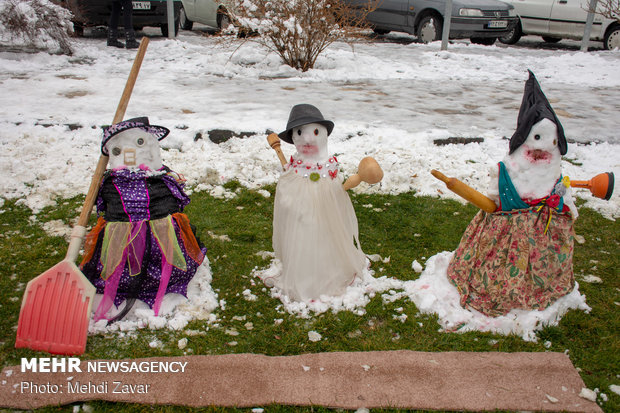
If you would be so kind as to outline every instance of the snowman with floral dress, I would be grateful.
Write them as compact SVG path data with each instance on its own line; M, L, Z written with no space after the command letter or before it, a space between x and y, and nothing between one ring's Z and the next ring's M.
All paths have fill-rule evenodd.
M449 265L447 275L459 292L461 305L491 316L502 316L514 309L531 310L543 310L560 298L572 292L575 286L572 262L574 239L573 221L579 216L572 197L568 178L561 175L561 158L567 151L567 143L562 126L533 73L529 72L515 132L511 138L508 152L503 161L492 167L489 194L499 208L493 213L479 212L469 224Z
M296 152L290 159L277 184L275 199L273 225L273 246L276 258L282 263L280 274L263 279L267 286L276 286L293 301L317 300L322 296L334 296L342 294L348 286L352 284L356 277L361 277L366 264L366 258L359 244L357 219L350 199L343 187L337 159L328 153L328 138L334 127L334 122L325 119L317 108L308 104L299 104L292 108L286 129L278 135L280 139L295 146Z

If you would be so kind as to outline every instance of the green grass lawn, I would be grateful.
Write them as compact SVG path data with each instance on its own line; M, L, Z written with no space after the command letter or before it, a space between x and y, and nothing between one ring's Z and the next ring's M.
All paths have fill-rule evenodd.
M620 282L618 276L620 264L620 224L606 219L594 211L582 208L574 230L586 240L583 244L576 243L573 265L581 290L592 310L589 314L573 310L566 314L558 326L542 329L537 343L527 342L518 337L475 332L461 334L440 332L436 317L419 314L414 304L404 299L384 305L379 294L369 303L363 316L344 311L334 314L330 312L307 319L301 319L284 312L256 278L251 277L252 269L268 266L269 260L255 254L260 251L271 251L271 236L274 186L265 187L273 195L268 199L233 182L226 185L227 189L237 191L237 196L229 200L216 199L205 193L195 193L186 211L207 248L213 275L212 285L221 300L226 300L225 309L217 308L218 326L209 325L206 321L193 320L185 329L207 331L203 335L189 336L182 331L140 329L135 338L114 341L114 334L89 336L84 358L129 358L199 354L259 353L269 355L291 355L314 352L391 350L444 351L567 352L588 388L601 390L610 399L600 405L607 412L620 411L620 397L609 390L611 384L620 385L620 345L619 330ZM462 233L477 210L474 206L406 193L398 195L351 195L360 226L360 241L365 252L391 258L388 263L376 262L371 265L377 276L384 275L410 281L418 277L411 267L412 260L424 261L440 251L456 249ZM73 199L63 199L34 216L28 208L7 200L0 210L0 363L2 367L19 363L21 357L36 357L42 354L13 347L21 299L27 282L63 259L68 243L61 237L48 236L42 228L44 221L61 220L68 224L78 216L82 197ZM176 411L237 411L219 408L197 409L88 402L95 411L159 412ZM326 411L330 409L268 406L265 411ZM586 283L581 278L589 273L603 279L601 284ZM404 323L391 317L400 306L408 317ZM241 292L248 288L259 298L255 301L247 301ZM308 341L308 332L313 330L323 335L319 342ZM40 411L72 411L72 406L46 408ZM181 351L176 343L183 337L188 337L188 346ZM152 348L147 344L156 338L163 343L162 347ZM215 235L227 235L230 241L212 237L208 232ZM240 334L233 337L225 332L236 329ZM551 342L550 349L544 346L545 341ZM284 319L280 324L274 323L274 319ZM253 323L249 331L246 323Z

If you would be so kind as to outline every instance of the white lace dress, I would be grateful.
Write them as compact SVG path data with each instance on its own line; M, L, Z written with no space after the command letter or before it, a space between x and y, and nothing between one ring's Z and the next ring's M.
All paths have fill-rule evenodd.
M357 219L350 198L342 186L342 179L338 174L338 162L334 156L322 164L306 164L302 161L292 157L277 185L274 210L273 235L273 246L276 258L281 261L282 270L278 275L264 279L266 285L279 287L291 300L302 301L317 299L322 295L332 296L341 295L357 276L361 276L367 260L359 244Z

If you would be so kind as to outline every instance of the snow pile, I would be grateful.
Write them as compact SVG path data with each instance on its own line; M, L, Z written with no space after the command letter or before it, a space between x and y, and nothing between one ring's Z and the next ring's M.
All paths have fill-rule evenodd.
M208 258L205 257L203 264L198 268L194 277L188 285L187 298L179 294L166 294L162 302L159 315L155 316L153 311L144 303L138 300L126 316L120 321L107 325L107 320L103 319L95 323L91 317L89 328L89 333L94 334L118 331L125 332L143 328L181 330L193 319L206 320L212 324L217 320L213 312L218 306L218 297L211 287L212 276ZM93 302L93 310L97 308L102 296L97 294ZM124 303L110 315L113 316L122 310Z
M504 316L489 317L475 310L461 307L459 293L447 278L447 268L454 252L442 252L429 258L419 279L412 281L404 281L385 276L374 279L372 270L365 271L362 278L356 279L352 285L348 287L342 296L322 296L320 300L295 302L275 287L271 289L271 296L280 300L285 310L291 314L303 318L328 311L337 312L346 310L358 315L365 315L365 307L376 294L381 294L384 303L394 302L401 299L408 299L414 302L421 314L437 314L442 331L463 333L469 331L490 332L505 335L517 335L526 341L537 341L536 332L549 325L557 325L563 315L570 309L577 309L588 312L592 309L585 303L585 296L579 293L579 286L577 282L573 291L542 311L513 310ZM262 280L277 275L281 270L281 263L274 258L267 268L253 270L252 275ZM398 314L394 316L404 322L408 318L406 314Z
M433 313L438 315L440 325L444 331L457 332L477 331L490 332L507 335L514 334L527 341L537 341L536 332L548 325L557 325L563 315L570 309L577 309L588 312L592 309L585 303L585 296L579 293L579 285L575 282L575 288L571 293L559 299L543 311L512 310L508 314L497 317L489 317L473 309L466 309L460 306L460 296L457 289L449 280L447 276L447 271L453 252L442 252L428 259L425 269L419 279L404 283L404 295L408 296L416 305L420 312L429 314Z
M20 48L26 48L30 47L41 50L47 50L54 53L72 54L72 49L69 38L73 30L71 19L72 15L70 11L47 0L5 0L0 3L0 44Z
M355 314L361 315L365 314L365 307L376 294L395 288L399 288L401 281L385 277L374 278L372 270L366 268L361 277L357 277L341 296L329 296L323 295L318 300L300 301L293 301L277 287L272 287L270 291L271 297L280 299L286 311L301 318L309 318L316 314L320 314L331 310L333 312L346 311L350 311ZM278 275L282 270L282 264L278 259L274 258L269 266L263 269L254 269L251 275L261 280L267 280Z

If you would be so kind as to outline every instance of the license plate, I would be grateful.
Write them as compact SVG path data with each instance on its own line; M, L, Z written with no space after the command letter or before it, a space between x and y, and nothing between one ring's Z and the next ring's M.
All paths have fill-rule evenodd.
M132 1L133 9L136 10L150 10L151 8L151 3L146 1L134 1L133 3Z
M489 21L488 26L488 28L506 28L508 25L508 21L504 20L501 20L497 21Z

